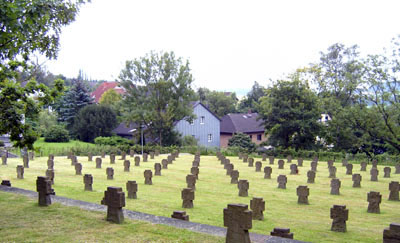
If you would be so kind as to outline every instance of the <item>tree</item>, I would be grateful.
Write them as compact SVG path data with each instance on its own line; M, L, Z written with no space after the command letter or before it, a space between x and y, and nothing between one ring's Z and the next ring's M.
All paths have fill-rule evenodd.
M117 121L115 112L109 107L101 105L92 104L84 107L79 112L75 119L73 130L76 135L78 139L87 142L93 142L96 137L107 137L112 135L112 131L117 125Z
M72 131L73 126L74 124L75 118L80 110L87 105L92 104L93 100L90 96L84 83L80 80L76 80L73 86L68 90L65 93L58 101L54 106L59 116L59 122L65 123L68 130Z
M0 44L0 134L10 134L11 141L14 141L16 146L32 148L32 145L36 139L36 135L30 123L24 123L24 121L37 120L40 107L51 103L59 94L63 89L63 82L59 80L56 81L52 90L51 90L43 84L38 85L33 81L28 82L24 88L16 81L21 69L28 68L28 61L31 53L36 52L42 54L51 59L56 57L59 43L59 35L62 27L74 21L76 15L83 1L69 2L65 2L60 0L48 1L37 0L23 1L8 1L0 0L0 27L1 31ZM32 96L37 97L35 101Z
M221 117L229 113L232 113L236 112L237 99L235 93L228 93L217 91L211 91L206 88L199 88L197 91L197 95L199 98L200 102L206 106L214 113L218 116Z
M49 110L47 109L42 109L44 110L40 111L38 121L38 131L41 137L42 136L43 136L46 131L51 127L55 125L57 125L57 119L58 119L55 113L53 112L49 112Z
M252 142L250 136L246 134L242 133L237 133L233 135L231 139L229 139L228 144L229 147L237 147L242 148L240 149L249 153L254 152L256 148L256 144Z
M255 81L252 87L251 91L249 91L246 97L240 101L238 111L246 113L250 110L253 112L258 112L258 107L259 99L265 95L265 89L264 87L260 85Z
M266 95L260 99L259 114L262 119L266 130L266 134L269 136L268 141L271 145L286 148L292 147L296 149L309 149L315 147L316 138L321 130L322 126L319 121L321 114L318 104L318 98L311 90L306 81L299 80L299 75L295 72L288 81L280 80L266 91Z
M140 126L147 126L146 132L162 145L168 145L175 142L176 136L173 135L173 124L178 121L184 119L189 120L194 118L192 106L190 104L194 96L194 92L190 86L193 80L190 70L188 60L184 63L181 58L176 58L173 52L158 53L152 52L143 57L126 62L125 68L121 72L119 77L120 83L126 91L125 97L123 101L124 107L124 116L127 123L132 122L136 123Z
M121 108L122 99L121 95L118 93L113 89L110 89L105 92L104 92L99 101L99 104L103 105L108 106L116 113L118 120L122 120L122 106Z

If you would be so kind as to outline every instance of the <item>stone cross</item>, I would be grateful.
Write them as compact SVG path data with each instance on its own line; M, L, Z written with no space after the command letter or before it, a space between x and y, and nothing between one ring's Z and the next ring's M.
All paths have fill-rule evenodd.
M361 187L360 182L361 184L362 176L359 174L353 174L352 177L353 182L353 186L354 188L358 188Z
M183 201L182 203L182 207L185 208L193 208L193 201L195 198L195 194L193 189L189 188L184 188L181 192L181 197Z
M34 158L34 152L30 151L29 153L28 151L29 160L32 160L33 162Z
M318 162L313 161L312 163L311 161L311 170L315 172L317 172L317 170Z
M194 190L196 189L196 179L195 175L191 174L188 174L186 177L187 188L190 188Z
M271 167L267 166L265 167L264 168L264 179L271 179L272 169Z
M113 180L114 173L114 169L111 167L107 167L109 168L106 168L107 179L109 180Z
M349 162L345 159L343 159L342 162L342 166L345 167L348 163Z
M290 170L291 170L290 174L295 175L293 174L298 174L298 169L296 164L291 164L290 166Z
M327 162L328 168L332 167L334 163L334 161L332 160L328 160Z
M124 160L124 172L129 172L130 170L130 160Z
M102 162L102 158L96 158L95 163L96 161L96 168L101 168Z
M47 163L48 169L54 169L54 160L48 159Z
M74 174L78 175L82 175L82 164L80 163L76 163L75 166L75 171L76 173Z
M371 181L378 181L378 177L379 171L378 172L377 168L373 167L370 171L371 179Z
M309 188L306 186L298 186L297 188L298 204L309 204L308 200L309 192Z
M137 185L136 181L128 181L126 184L126 189L128 192L128 198L133 199L137 199L138 183Z
M67 156L67 159L71 159L71 158L73 155L74 154L70 151Z
M263 198L257 197L253 197L253 198L250 202L250 208L252 211L252 219L255 220L263 220L264 218L263 212L265 211L265 200L264 202Z
M54 154L49 154L48 159L50 160L54 160Z
M154 159L155 153L156 152L152 151L150 153L150 159Z
M340 193L341 181L338 179L332 179L330 184L331 186L331 190L330 194L333 195L340 195Z
M248 206L243 204L228 204L228 207L224 209L224 226L227 227L226 240L227 243L233 242L250 243L249 231L252 227L252 211L248 210Z
M307 183L314 183L315 181L316 172L312 170L310 170L307 172L307 176L308 178Z
M293 239L294 235L293 233L290 233L290 228L279 228L275 227L271 233L270 231L270 235L273 236L284 238L291 239Z
M264 154L262 154L262 161L266 161L267 156L264 152Z
M395 167L395 174L400 174L400 164L396 164Z
M390 178L391 168L389 167L384 167L384 178Z
M155 150L155 156L159 156L160 154L160 150L156 149L158 150Z
M150 170L146 170L144 171L145 183L147 185L152 185L152 171Z
M161 176L161 164L160 163L156 163L154 164L155 176Z
M74 166L77 162L78 164L77 156L75 155L71 155L71 159L70 157L71 161L71 166Z
M384 229L383 234L383 243L393 243L400 242L400 224L396 223L391 223L389 228Z
M378 161L377 160L373 160L372 162L372 166L373 168L377 168Z
M20 179L24 179L24 167L22 165L18 165L16 168L17 174L17 178Z
M51 181L46 177L38 176L37 178L36 185L36 189L38 193L38 202L39 206L47 206L51 205L51 196L49 195L55 195L54 191L51 187Z
M292 161L292 157L293 156L289 155L287 157L287 163L291 163Z
M228 162L227 160L226 163L224 165L224 169L228 169L228 168L230 165L230 161Z
M254 162L254 158L248 158L248 167L253 167Z
M2 165L7 165L7 156L8 155L4 154L2 156Z
M124 151L121 152L121 156L120 160L124 160L125 162L126 158L126 152Z
M188 214L187 216L185 211L173 211L173 215L172 213L171 218L179 219L180 220L189 221L189 216Z
M93 156L91 152L89 152L88 155L88 161L93 161Z
M110 164L115 164L115 155L116 154L112 153L110 155Z
M330 168L329 166L329 178L336 178L336 176L337 168L335 166L331 166Z
M255 171L257 172L261 172L262 164L262 162L261 161L257 161L255 164Z
M278 169L284 169L284 160L278 160Z
M170 155L168 155L167 158L168 164L172 164L173 160L173 157Z
M101 158L105 158L106 154L107 153L103 152L101 154Z
M244 163L248 162L248 156L249 155L245 154L243 156L243 161Z
M84 190L87 191L92 191L93 177L91 174L85 174L83 177L84 186Z
M331 228L331 231L342 232L346 232L347 230L346 226L346 222L348 219L348 210L345 205L333 205L333 206L330 210L330 218L333 220Z
M368 209L368 213L380 213L380 204L382 199L382 195L378 192L372 191L368 193L367 200L369 202Z
M50 180L52 185L54 184L54 180L55 174L53 169L47 169L46 172L46 177Z
M199 167L200 165L200 161L198 160L194 160L192 163L192 167Z
M231 184L238 184L239 172L238 170L232 170L231 173Z
M299 158L297 159L298 165L298 167L302 167L303 165L303 158Z
M134 155L135 151L132 149L130 149L129 152L129 154L131 158L135 156Z
M274 156L269 156L269 164L274 164L274 158L275 160Z
M134 160L135 162L135 166L140 166L140 157L139 156L135 156Z
M239 180L238 185L239 192L239 196L243 197L247 197L248 196L249 182L246 180Z
M2 180L1 184L2 186L6 186L11 187L11 183L10 180Z
M23 160L23 164L24 168L29 168L29 158L27 152L25 155L24 153Z
M399 195L400 185L398 181L391 181L393 182L389 183L389 188L390 192L389 196L389 200L394 201L399 201Z
M190 171L191 171L191 174L195 175L197 180L200 178L198 178L199 172L199 168L197 167L192 167Z
M314 156L312 163L313 162L318 162L319 159L318 156Z
M367 165L367 164L365 161L360 163L361 168L360 171L366 171Z
M277 177L278 187L278 188L282 189L286 189L287 178L286 175L280 175Z
M119 224L123 223L124 219L124 217L122 207L125 207L125 193L123 192L121 187L107 187L107 191L105 191L103 201L102 199L101 204L106 205L108 206L107 211L107 221L110 221Z
M239 152L238 154L239 160L242 160L243 158L243 153Z
M168 169L168 161L166 159L162 159L161 164L162 162L162 169Z
M143 162L148 162L148 154L147 153L143 153L142 158L143 156Z
M346 166L346 175L352 175L353 164L348 163Z

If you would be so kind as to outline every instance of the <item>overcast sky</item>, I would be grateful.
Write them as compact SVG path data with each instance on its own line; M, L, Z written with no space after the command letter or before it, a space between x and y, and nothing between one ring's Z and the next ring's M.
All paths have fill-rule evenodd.
M349 46L355 44L359 45L362 54L380 53L385 46L389 46L391 39L400 33L400 1L332 0L259 1L183 0L179 1L161 0L92 0L92 2L83 6L75 22L64 28L61 36L60 51L57 60L46 63L50 72L57 74L61 73L68 77L76 77L80 68L92 79L116 80L126 60L142 57L151 50L160 51L174 51L176 55L189 60L193 75L195 79L194 88L205 87L215 90L234 91L241 95L247 94L255 80L266 87L273 80L284 77L298 68L318 60L320 51L325 51L330 45L339 42Z

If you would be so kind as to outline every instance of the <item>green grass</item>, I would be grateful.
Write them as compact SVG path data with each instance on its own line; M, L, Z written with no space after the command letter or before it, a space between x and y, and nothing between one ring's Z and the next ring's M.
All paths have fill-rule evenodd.
M240 179L248 179L250 184L249 197L239 197L237 185L230 184L230 179L216 157L208 156L202 156L200 164L200 174L197 182L193 209L186 209L191 221L223 227L223 209L230 203L243 203L249 205L252 197L263 197L266 203L265 217L264 221L253 221L251 232L267 234L275 227L288 227L295 234L295 239L314 242L378 242L382 240L383 229L393 222L399 222L400 212L400 202L387 201L389 195L388 184L393 180L400 181L400 174L393 174L394 168L392 166L392 178L383 178L383 166L378 166L380 173L378 182L371 182L369 174L370 164L367 168L368 172L360 172L360 165L354 165L353 173L360 173L362 177L361 188L352 188L351 175L345 175L345 168L336 162L337 176L342 181L341 196L330 195L330 180L326 162L319 162L318 170L314 184L307 184L306 174L310 167L310 161L304 161L304 167L299 167L300 175L290 175L289 165L285 164L285 170L278 170L276 160L273 166L272 180L264 179L264 172L255 172L255 167L249 167L236 157L230 157L231 162L240 173ZM77 157L83 165L83 174L90 173L94 176L93 192L84 192L83 176L76 176L74 169L65 157L56 157L55 162L55 183L54 188L57 195L96 203L100 203L107 186L120 186L125 190L126 181L135 180L139 183L138 200L126 199L126 208L131 210L169 217L174 210L182 210L181 189L186 187L185 176L190 173L193 155L182 155L166 170L162 170L162 176L153 177L153 185L144 185L144 178L143 173L145 169L154 169L154 162L159 162L167 155L163 155L146 163L141 162L141 167L131 166L131 172L123 172L123 160L117 160L115 165L111 165L108 157L103 160L103 169L95 169L95 162L88 162L86 157ZM37 158L31 163L31 168L25 170L25 179L21 180L16 179L16 166L22 163L22 159L9 159L9 166L0 166L0 178L5 179L11 179L13 186L31 190L35 190L35 180L38 175L44 175L47 167L47 158ZM347 233L331 232L330 208L335 204L346 205L349 210L349 219L347 223ZM379 191L382 195L381 214L373 214L367 213L367 195L368 191ZM300 185L306 185L310 188L309 205L297 205L296 187ZM287 190L278 189L276 179L279 174L286 174L288 178ZM105 167L114 167L115 173L114 180L106 180ZM268 164L264 161L263 167Z
M129 220L125 219L124 223L119 225L107 222L104 218L104 213L95 212L83 210L75 207L68 207L55 203L48 207L39 207L36 200L23 196L4 192L0 192L0 231L2 242L111 242L218 242L222 242L225 240L221 237L215 237L162 225L156 225L145 222Z

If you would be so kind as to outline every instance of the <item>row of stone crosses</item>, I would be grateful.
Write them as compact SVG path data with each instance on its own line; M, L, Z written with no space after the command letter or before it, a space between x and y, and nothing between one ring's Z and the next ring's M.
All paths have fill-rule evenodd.
M265 209L265 201L261 198L254 197L250 202L251 212L245 204L230 204L224 210L224 226L228 227L226 238L227 242L250 242L249 231L252 226L252 220L264 220L263 212ZM116 187L108 187L103 199L101 203L108 206L107 215L107 220L118 223L123 222L123 213L122 209L125 205L125 196L122 188ZM48 169L46 172L46 177L38 177L37 182L38 201L40 206L47 206L51 204L51 199L50 195L55 195L54 190L50 187L54 182L54 156L50 154L48 162ZM198 178L200 162L200 154L196 153L194 160L192 164L191 173L186 177L187 187L182 190L182 208L193 208L195 185ZM217 157L221 162L227 171L227 175L231 175L231 183L238 184L239 192L239 196L247 196L249 185L247 180L238 180L239 174L238 170L233 170L233 165L222 153L217 153ZM331 217L333 220L331 230L333 231L346 232L346 222L348 219L348 209L342 205L334 205L331 209ZM368 197L369 204L368 212L375 213L379 213L379 205L381 201L381 195L377 192L369 192ZM394 223L389 226L391 227L384 230L384 242L388 242L392 240L399 240L400 225ZM297 188L298 204L308 204L309 189L305 186L300 186ZM274 228L270 235L294 239L292 234L288 228ZM128 193L128 198L137 198L137 185L136 181L128 181L126 186ZM399 200L399 182L393 182L389 186L391 192L388 200ZM29 168L29 159L33 160L33 155L29 154L29 157L24 155L24 165L16 168L20 173L22 168L22 175L18 172L18 178L23 178L23 167ZM189 221L189 215L184 211L174 211L170 217ZM86 173L84 177L85 190L92 191L93 177ZM171 154L166 160L163 160L163 168L167 169L169 164L179 156L179 152ZM71 164L75 166L76 170L76 174L80 174L81 167L77 160L76 156L70 153ZM254 159L240 153L239 158L248 163L252 166ZM340 187L340 182L335 181L331 191L332 194L338 194L338 187ZM279 188L284 188L287 180L283 177L278 177ZM151 184L151 169L149 173L145 171L145 184ZM122 153L121 159L125 160L124 165L125 171L129 171L129 163L125 161L126 154ZM0 185L11 186L10 181L4 179ZM101 168L101 157L96 159L96 167ZM259 160L256 164L256 171L262 171ZM110 155L110 162L115 164L115 155ZM140 163L140 156L135 157L135 165ZM107 170L108 179L112 179L113 174ZM316 166L312 166L311 172L316 172ZM147 154L143 156L143 162L147 161ZM302 166L302 159L298 159L299 166ZM92 156L90 153L87 160L92 161ZM329 161L328 165L331 169L333 162ZM270 173L266 173L266 179L270 178ZM274 159L270 157L270 164L273 164ZM273 170L264 168L264 172L272 171ZM150 152L152 160L155 154ZM6 157L2 162L6 165ZM284 162L278 162L283 167ZM162 166L157 162L157 168ZM314 159L313 164L319 161ZM101 156L105 159L105 153ZM373 169L377 165L373 163ZM292 159L288 159L289 164ZM366 167L362 165L362 170ZM348 163L345 167L349 168ZM265 155L262 160L265 161Z
M217 157L221 162L226 170L226 175L231 176L231 184L238 184L239 196L248 197L249 182L246 180L239 180L239 171L234 169L234 165L229 162L231 161L221 153L217 153ZM348 210L345 205L333 205L330 216L332 221L331 231L346 232L346 222L348 219ZM263 212L265 209L265 203L263 198L254 197L250 202L250 207L253 219L260 220L264 220ZM367 212L371 213L380 213L380 205L382 198L379 192L372 191L368 193L367 199L369 203ZM384 229L384 239L388 240L393 239L400 240L400 224L392 223L389 229ZM340 180L336 178L336 169L333 165L333 161L329 161L328 166L330 170L335 171L335 173L330 173L330 178L334 178L331 182L331 195L339 195ZM297 189L298 204L309 204L308 198L309 194L309 187L300 185ZM400 186L398 181L392 181L389 185L390 194L388 200L399 201L399 194ZM288 228L275 228L271 235L293 239L293 235ZM308 173L308 183L314 183L315 173L317 171L318 159L314 158L311 169ZM278 188L286 189L287 177L284 175L279 175L277 179L278 183ZM254 162L254 158L249 158L247 154L239 154L239 158L252 167ZM244 218L248 207L247 205L236 205L231 207L232 209L239 210ZM360 187L361 175L353 174L353 187ZM265 179L271 179L272 168L268 166L264 168ZM352 165L344 161L343 164L347 169L347 174L352 174ZM291 164L291 174L297 174L298 170L296 164ZM262 164L261 160L256 162L256 172L261 170ZM278 160L279 169L284 169L284 160ZM374 160L372 170L377 170L377 164ZM298 165L302 167L303 159L298 159ZM270 164L274 164L274 157L269 157ZM365 171L367 166L363 164L360 170ZM247 230L250 229L248 226L250 222L247 222ZM291 163L291 159L289 156L288 163ZM265 154L262 161L266 160ZM243 235L245 240L247 236ZM234 237L235 233L230 236Z

